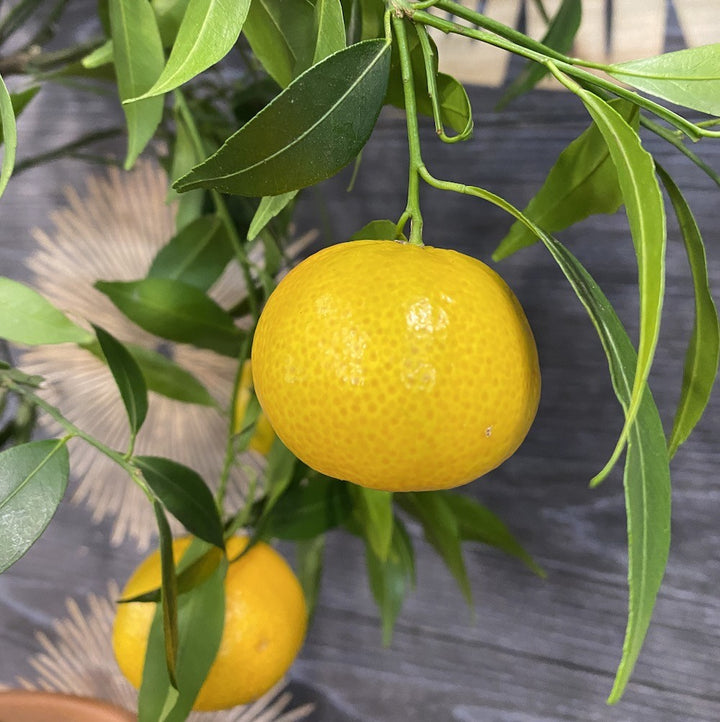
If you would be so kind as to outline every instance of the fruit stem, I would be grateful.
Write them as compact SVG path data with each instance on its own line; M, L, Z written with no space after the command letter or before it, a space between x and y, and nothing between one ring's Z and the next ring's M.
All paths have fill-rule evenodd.
M423 246L422 236L423 222L420 208L419 189L420 172L424 166L421 154L416 102L410 56L404 18L393 14L392 19L393 28L396 36L400 61L406 116L409 156L408 198L406 208L398 224L400 231L407 220L410 219L410 227L409 242L415 245Z
M259 314L260 306L254 281L252 277L249 260L242 241L239 235L222 196L219 192L213 189L211 195L217 215L225 227L239 265L243 274L247 291L249 304L253 318L257 319ZM181 91L176 88L174 95L177 107L187 127L194 146L197 162L202 161L206 155L205 147L192 114L185 98Z

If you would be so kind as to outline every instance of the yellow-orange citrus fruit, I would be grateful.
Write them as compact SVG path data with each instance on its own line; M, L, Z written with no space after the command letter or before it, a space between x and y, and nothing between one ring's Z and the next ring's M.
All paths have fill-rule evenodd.
M250 361L245 361L243 365L238 382L238 386L235 396L235 404L233 420L233 433L237 435L241 431L246 410L251 397L252 375ZM248 445L249 448L265 456L269 453L275 438L275 434L264 413L260 413L255 425L254 433Z
M284 676L301 648L307 626L307 610L303 591L294 573L283 557L267 544L260 542L229 566L225 581L225 614L224 629L218 653L194 705L196 710L217 710L248 703L260 697ZM118 606L113 630L112 645L121 671L135 687L140 687L148 637L156 605L152 603L131 602ZM159 587L161 577L159 552L155 551L136 568L123 591L123 597L132 597ZM235 536L227 541L227 554L231 560L247 546L247 536ZM192 541L188 536L172 541L176 562Z
M442 489L464 484L498 466L516 450L528 432L539 403L540 377L536 345L519 301L498 274L478 260L454 251L391 241L366 240L337 244L318 252L299 264L281 281L264 308L255 335L251 362L256 394L277 436L302 460L319 472L371 488L395 491Z

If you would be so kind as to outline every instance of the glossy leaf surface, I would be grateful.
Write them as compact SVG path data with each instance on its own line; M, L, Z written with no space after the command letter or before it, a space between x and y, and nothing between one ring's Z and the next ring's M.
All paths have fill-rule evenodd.
M391 51L383 40L361 42L332 55L299 77L235 134L212 156L177 182L174 186L181 191L199 187L209 187L223 192L254 196L276 195L311 185L329 177L349 163L363 147L373 128L384 99Z
M142 97L158 95L171 91L194 77L221 60L231 49L238 39L250 6L250 0L190 0L184 14L168 60L160 76L154 84Z
M200 216L181 229L158 253L151 264L147 276L153 278L163 278L176 280L206 291L217 281L233 256L233 250L224 225L218 216Z
M0 337L16 343L31 345L66 343L89 343L94 340L91 333L78 326L36 291L25 285L11 279L0 277Z
M140 429L146 417L148 408L147 388L141 369L129 351L116 339L102 328L93 326L103 354L114 378L124 405L129 422L132 435L135 436Z
M140 281L122 282L96 282L95 287L107 295L118 308L135 323L149 332L166 339L210 349L224 355L236 356L240 350L243 334L235 325L231 316L199 289L184 282L162 278L148 278Z
M64 442L52 439L32 442L12 447L0 453L0 572L4 571L24 554L43 532L52 518L65 492L69 474L68 452Z
M136 457L136 462L150 488L163 504L185 527L192 534L220 548L224 548L223 529L213 496L208 487L200 475L192 469L170 459L151 456Z
M156 20L151 5L145 0L110 0L110 21L118 89L121 101L128 101L144 94L156 81L164 66L164 53ZM126 170L130 168L154 134L161 120L163 109L163 97L155 97L132 103L122 103L128 130L128 148L125 163Z
M692 274L695 300L695 316L692 332L685 359L682 390L668 445L670 459L679 447L689 436L706 409L717 374L720 355L720 325L716 308L709 285L707 262L705 249L701 234L690 207L674 181L662 167L658 166L658 172L676 213Z
M173 688L167 672L163 648L163 629L160 606L156 612L150 632L141 689L139 695L139 722L184 722L190 712L196 697L219 648L224 625L225 607L224 581L227 570L227 561L224 556L207 579L193 589L192 594L183 594L178 597L178 654L175 672L177 689ZM195 539L178 564L178 578L182 578L183 574L197 558L193 553L196 543Z
M610 66L609 72L617 79L647 93L685 107L701 111L716 116L720 116L720 43L680 50L649 58L630 61Z
M617 172L607 144L597 124L593 124L564 149L549 172L541 188L524 210L524 214L548 233L556 233L594 214L611 214L616 212L623 203L622 191L618 182ZM520 221L515 221L507 235L503 238L493 255L494 260L501 260L522 248L534 244L538 237ZM637 107L625 101L616 100L610 103L634 129L638 128L639 114Z

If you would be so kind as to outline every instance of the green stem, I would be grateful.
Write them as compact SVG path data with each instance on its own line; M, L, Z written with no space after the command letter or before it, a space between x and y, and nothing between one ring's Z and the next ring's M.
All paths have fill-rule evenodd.
M149 500L153 500L152 492L148 488L140 472L130 459L123 454L113 449L81 429L68 420L58 409L30 390L24 385L16 383L9 379L5 379L2 384L19 396L29 401L35 406L45 412L67 432L67 439L75 437L79 438L95 448L126 471L131 478L143 491Z
M259 314L260 304L251 271L251 265L242 241L233 222L222 195L217 190L211 190L211 196L218 216L225 227L246 284L252 317L257 318ZM174 93L178 109L186 125L193 144L198 162L205 158L206 152L203 141L191 112L184 96L180 90L175 90Z
M590 85L604 89L615 95L626 99L638 106L644 108L678 128L694 141L702 137L720 137L720 131L714 132L692 123L681 116L654 102L634 92L574 65L572 59L554 51L519 34L525 40L525 46L494 33L467 27L434 16L423 11L416 11L413 15L413 21L441 30L446 33L451 33L481 41L540 63L552 71L552 66ZM444 0L438 3L438 7L456 5ZM469 13L485 21L489 20L476 13ZM533 49L529 45L542 47L541 51ZM509 35L518 32L502 26L512 32L504 34ZM458 17L465 17L466 13L461 16L458 12Z
M225 539L229 538L234 535L237 531L246 525L249 519L253 504L255 500L258 482L257 474L253 469L253 473L249 480L248 491L244 501L243 507L236 514L227 526L225 530Z
M404 18L393 16L392 20L393 28L395 32L400 60L405 107L409 154L409 165L408 196L406 208L398 224L399 232L409 219L410 225L409 243L423 246L422 236L423 222L420 208L419 189L419 173L423 165L421 154L417 113L417 107L414 88L410 56Z
M240 388L240 382L245 361L250 357L252 330L245 338L238 359L230 405L228 414L229 418L227 439L224 459L219 481L219 485L216 494L216 504L221 514L223 509L231 470L235 462L234 433L234 427L235 409Z
M445 132L439 103L436 73L435 53L428 37L426 29L420 25L416 29L422 52L425 67L428 90L437 136L445 143L452 144L469 138L473 129L473 119L470 113L466 126L461 133L449 137Z

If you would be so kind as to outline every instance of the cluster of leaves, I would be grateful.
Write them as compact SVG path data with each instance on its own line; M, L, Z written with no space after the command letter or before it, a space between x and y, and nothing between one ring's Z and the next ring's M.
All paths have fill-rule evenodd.
M12 95L0 81L0 115L4 137L0 192L12 175L17 141L16 118L43 83L72 78L89 88L100 81L113 83L122 102L127 136L126 169L159 138L171 149L163 157L178 204L177 233L153 261L146 278L131 281L99 280L96 286L134 323L164 340L195 345L238 360L238 377L249 352L254 324L284 260L283 246L297 192L326 179L358 157L386 103L406 110L410 163L407 206L397 222L375 218L357 236L401 239L409 223L409 242L422 242L419 184L475 196L505 209L516 221L494 254L497 260L541 239L589 312L607 354L614 389L625 411L625 423L612 458L592 483L603 480L624 450L629 566L629 614L623 654L610 700L619 700L641 648L667 561L670 522L670 458L700 418L716 374L720 345L717 314L709 292L702 236L680 189L641 145L640 128L660 136L694 161L720 186L720 178L682 140L719 136L720 44L607 67L567 56L581 16L581 0L564 0L540 42L451 0L394 0L386 5L378 0L106 0L98 5L100 36L89 43L51 54L22 52L6 72L22 73L33 84ZM36 391L41 382L4 363L0 369L0 390L53 417L67 432L61 439L20 444L0 453L0 571L14 562L43 531L63 495L68 477L67 440L79 437L121 465L146 494L158 519L164 583L145 600L161 601L151 635L140 702L141 719L184 720L216 652L222 628L208 629L206 620L222 618L222 595L224 538L243 527L254 537L292 539L298 543L298 571L311 604L317 598L326 533L339 526L364 539L370 587L380 609L386 642L415 574L413 546L405 522L417 522L470 599L461 542L476 541L499 547L541 572L499 519L477 502L455 493L390 494L342 484L309 469L276 440L263 477L243 508L229 515L223 505L229 470L249 443L261 409L253 398L238 429L228 408L227 460L216 496L194 471L172 460L134 455L134 440L146 416L149 390L189 403L217 405L194 376L160 354L121 343L101 328L80 328L31 289L9 279L0 280L0 337L19 344L75 343L106 362L117 383L132 434L129 449L113 450L69 422ZM528 59L527 68L510 87L502 102L510 102L549 73L577 96L593 122L560 156L539 192L523 212L488 190L434 178L423 164L417 113L431 116L441 142L461 142L472 133L472 111L466 91L457 80L441 72L429 29L472 38ZM677 214L692 270L697 318L689 343L682 397L668 442L647 382L657 342L664 289L665 213L661 182ZM636 350L605 296L582 265L552 235L592 214L614 212L624 204L638 261L641 335ZM246 283L231 309L219 306L207 292L231 262L240 267ZM197 538L192 548L175 569L166 513L171 513ZM0 41L39 11L39 0L23 0L0 26ZM712 117L694 123L647 96L654 96ZM60 0L41 26L48 29L68 2ZM76 140L56 153L76 152L97 136ZM251 262L251 248L262 244L264 263Z

